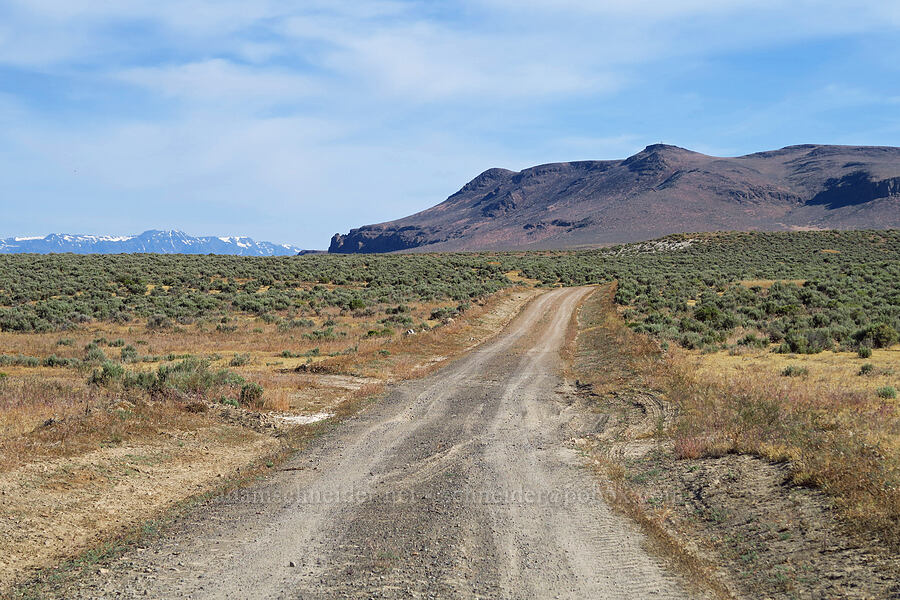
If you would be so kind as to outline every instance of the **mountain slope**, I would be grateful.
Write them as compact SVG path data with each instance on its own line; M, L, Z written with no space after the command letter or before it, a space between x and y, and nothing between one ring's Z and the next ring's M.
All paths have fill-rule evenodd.
M68 252L80 254L149 253L216 254L259 256L292 255L302 251L298 247L287 245L280 245L267 242L256 242L248 237L194 237L177 230L170 231L148 230L138 235L130 236L107 236L52 234L42 237L17 237L0 239L0 253L64 253Z
M558 248L637 241L684 231L890 228L900 226L900 148L804 145L732 158L713 157L674 146L652 145L628 159L617 161L587 161L541 165L517 172L500 169L487 170L439 205L400 220L362 227L332 238L330 253L363 253L417 249L423 251L492 249Z

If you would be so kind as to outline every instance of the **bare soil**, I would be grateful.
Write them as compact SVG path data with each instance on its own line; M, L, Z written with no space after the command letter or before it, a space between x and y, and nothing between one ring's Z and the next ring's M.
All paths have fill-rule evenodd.
M590 288L553 290L536 298L500 336L426 378L394 386L384 399L323 435L261 483L215 500L181 520L170 534L103 567L93 577L43 592L46 597L89 598L173 597L210 598L614 598L687 598L702 595L645 548L646 539L635 524L614 512L604 500L596 477L572 441L603 424L563 380L560 354L573 311Z

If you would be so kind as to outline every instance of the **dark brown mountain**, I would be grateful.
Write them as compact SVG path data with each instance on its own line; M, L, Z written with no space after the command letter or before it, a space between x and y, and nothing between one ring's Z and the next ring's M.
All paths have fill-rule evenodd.
M900 228L900 148L802 145L732 158L713 157L670 145L652 145L628 159L547 164L517 172L496 168L485 171L445 201L422 212L394 221L362 227L332 238L330 253L366 253L408 250L429 251L567 248L645 240L673 233L727 230L766 230Z

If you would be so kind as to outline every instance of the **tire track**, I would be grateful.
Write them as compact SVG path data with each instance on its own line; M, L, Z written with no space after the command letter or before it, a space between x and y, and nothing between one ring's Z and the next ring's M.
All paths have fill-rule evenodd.
M183 530L129 555L70 597L95 598L167 597L216 598L407 598L430 597L479 598L687 598L680 581L642 548L643 538L636 526L610 511L580 457L567 444L582 419L575 404L565 402L559 351L572 313L589 289L553 290L533 300L500 336L426 379L397 386L386 399L325 436L262 484L230 495L197 512L181 524Z

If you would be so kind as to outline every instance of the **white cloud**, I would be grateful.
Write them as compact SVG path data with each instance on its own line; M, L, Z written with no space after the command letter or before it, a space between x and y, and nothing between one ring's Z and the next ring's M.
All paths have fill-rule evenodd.
M119 80L144 87L156 93L170 97L213 102L219 104L237 102L251 102L269 104L291 103L308 96L321 92L321 86L312 78L288 70L239 65L222 59L214 59L204 61L169 66L130 68L114 74Z

